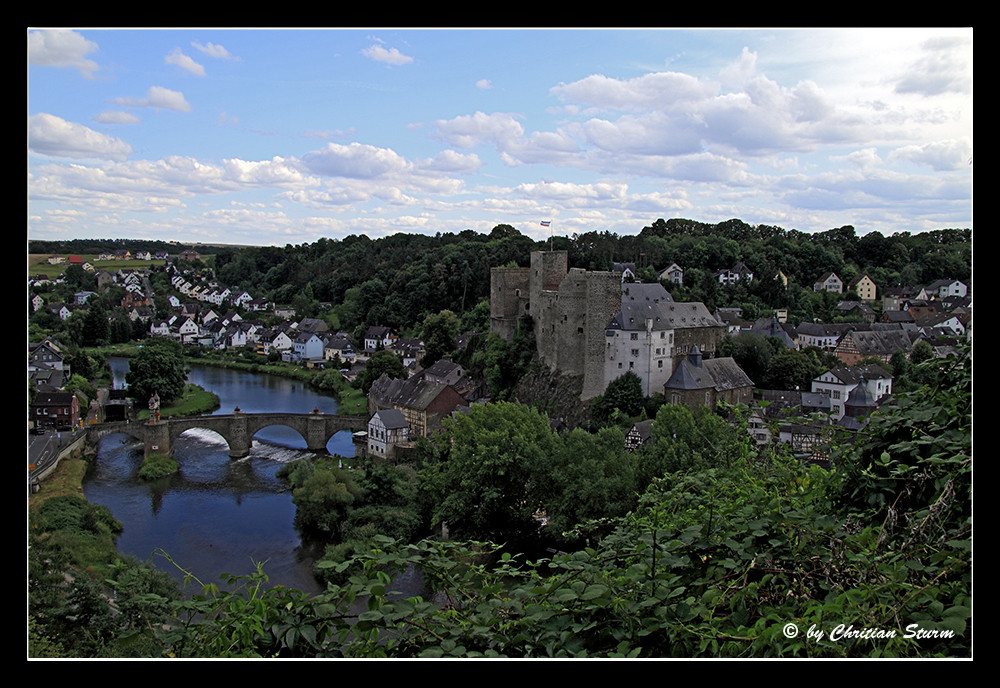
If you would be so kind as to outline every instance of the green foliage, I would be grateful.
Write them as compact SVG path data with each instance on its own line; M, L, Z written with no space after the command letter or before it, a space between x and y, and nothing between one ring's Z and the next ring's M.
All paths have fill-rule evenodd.
M515 402L498 402L485 405L473 405L468 412L443 421L443 430L435 440L440 453L440 460L421 469L422 488L434 496L434 524L445 523L454 538L487 539L497 542L520 541L536 533L538 525L533 516L540 505L539 496L535 488L535 474L546 462L555 445L555 437L545 416L530 407Z
M122 532L122 524L114 518L110 510L105 505L91 505L82 497L74 495L64 495L48 499L39 509L34 526L41 531L76 530L86 531L98 535L112 535L116 536Z
M279 473L279 477L286 479L292 488L293 502L296 506L296 523L302 530L331 538L335 540L341 536L344 522L351 506L363 496L364 491L354 480L349 471L332 466L317 467L311 460L300 460Z
M401 358L390 351L382 349L373 353L367 362L365 368L355 379L354 386L367 394L371 386L383 373L394 379L405 379L407 374Z
M425 367L429 367L442 358L446 357L455 350L457 338L459 333L459 318L451 310L444 310L436 314L429 315L423 320L422 338L426 352L421 364Z
M146 404L154 392L159 395L161 403L167 403L180 397L184 392L186 381L186 374L182 348L180 344L172 340L160 338L147 339L129 362L129 370L126 376L129 393L138 403Z
M158 452L150 452L145 458L141 467L138 473L139 478L146 481L151 481L159 479L175 473L178 469L178 465L176 461L171 455Z
M614 411L618 410L628 418L634 418L640 415L644 408L644 397L640 378L632 370L627 372L609 383L603 395L599 395L592 401L591 406L594 420L600 424L607 423L611 418Z

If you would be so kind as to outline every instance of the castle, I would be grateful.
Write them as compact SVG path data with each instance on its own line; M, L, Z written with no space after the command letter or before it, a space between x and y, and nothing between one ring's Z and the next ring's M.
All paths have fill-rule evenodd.
M508 341L512 341L520 316L530 315L534 322L537 351L540 360L554 371L583 377L582 400L588 400L604 393L608 383L630 370L640 377L645 395L661 392L675 367L695 345L706 357L711 357L727 328L715 319L701 303L677 303L659 283L626 283L618 272L568 269L568 253L564 251L538 251L531 253L530 268L492 268L491 273L491 330Z

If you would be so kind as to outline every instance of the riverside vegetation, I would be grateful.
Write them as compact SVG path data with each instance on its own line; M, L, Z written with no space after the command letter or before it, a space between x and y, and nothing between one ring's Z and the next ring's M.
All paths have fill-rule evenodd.
M960 354L921 363L920 387L879 411L855 440L834 442L832 470L803 465L774 447L758 448L719 416L664 405L657 413L651 445L631 459L618 450L621 431L610 425L598 432L554 435L538 412L517 402L492 403L454 421L435 441L422 444L418 462L352 477L329 465L297 465L289 477L305 524L345 535L368 535L364 545L328 565L333 572L325 591L315 595L267 585L266 569L219 584L191 579L200 592L183 600L152 570L113 554L115 523L99 509L69 496L33 505L29 549L29 654L38 656L301 657L971 657L971 357L967 347ZM436 593L435 601L392 595L392 576L412 566L420 569ZM589 492L574 501L602 505L539 529L531 515L544 506L556 518L570 512L556 497L573 484ZM412 535L446 521L456 540L418 539ZM102 555L82 550L103 541ZM403 508L389 519L390 503Z

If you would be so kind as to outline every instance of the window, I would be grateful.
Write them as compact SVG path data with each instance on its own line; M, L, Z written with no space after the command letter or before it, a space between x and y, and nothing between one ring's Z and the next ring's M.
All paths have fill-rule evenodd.
M631 333L630 335L630 339L634 341L638 340L638 333Z
M660 360L658 361L657 362L657 367L661 369L663 368L663 362L664 361Z

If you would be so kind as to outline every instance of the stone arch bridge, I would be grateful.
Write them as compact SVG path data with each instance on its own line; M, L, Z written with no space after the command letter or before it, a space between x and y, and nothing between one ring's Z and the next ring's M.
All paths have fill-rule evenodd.
M296 430L305 439L309 451L324 452L329 441L336 433L346 430L353 431L364 430L367 426L367 418L363 416L345 416L320 413L237 413L165 419L149 422L108 422L88 426L88 442L95 444L104 436L120 433L132 436L144 443L146 454L151 451L170 453L176 439L186 430L200 428L212 430L222 436L228 444L230 458L242 458L249 454L252 439L255 433L268 426L283 425Z

